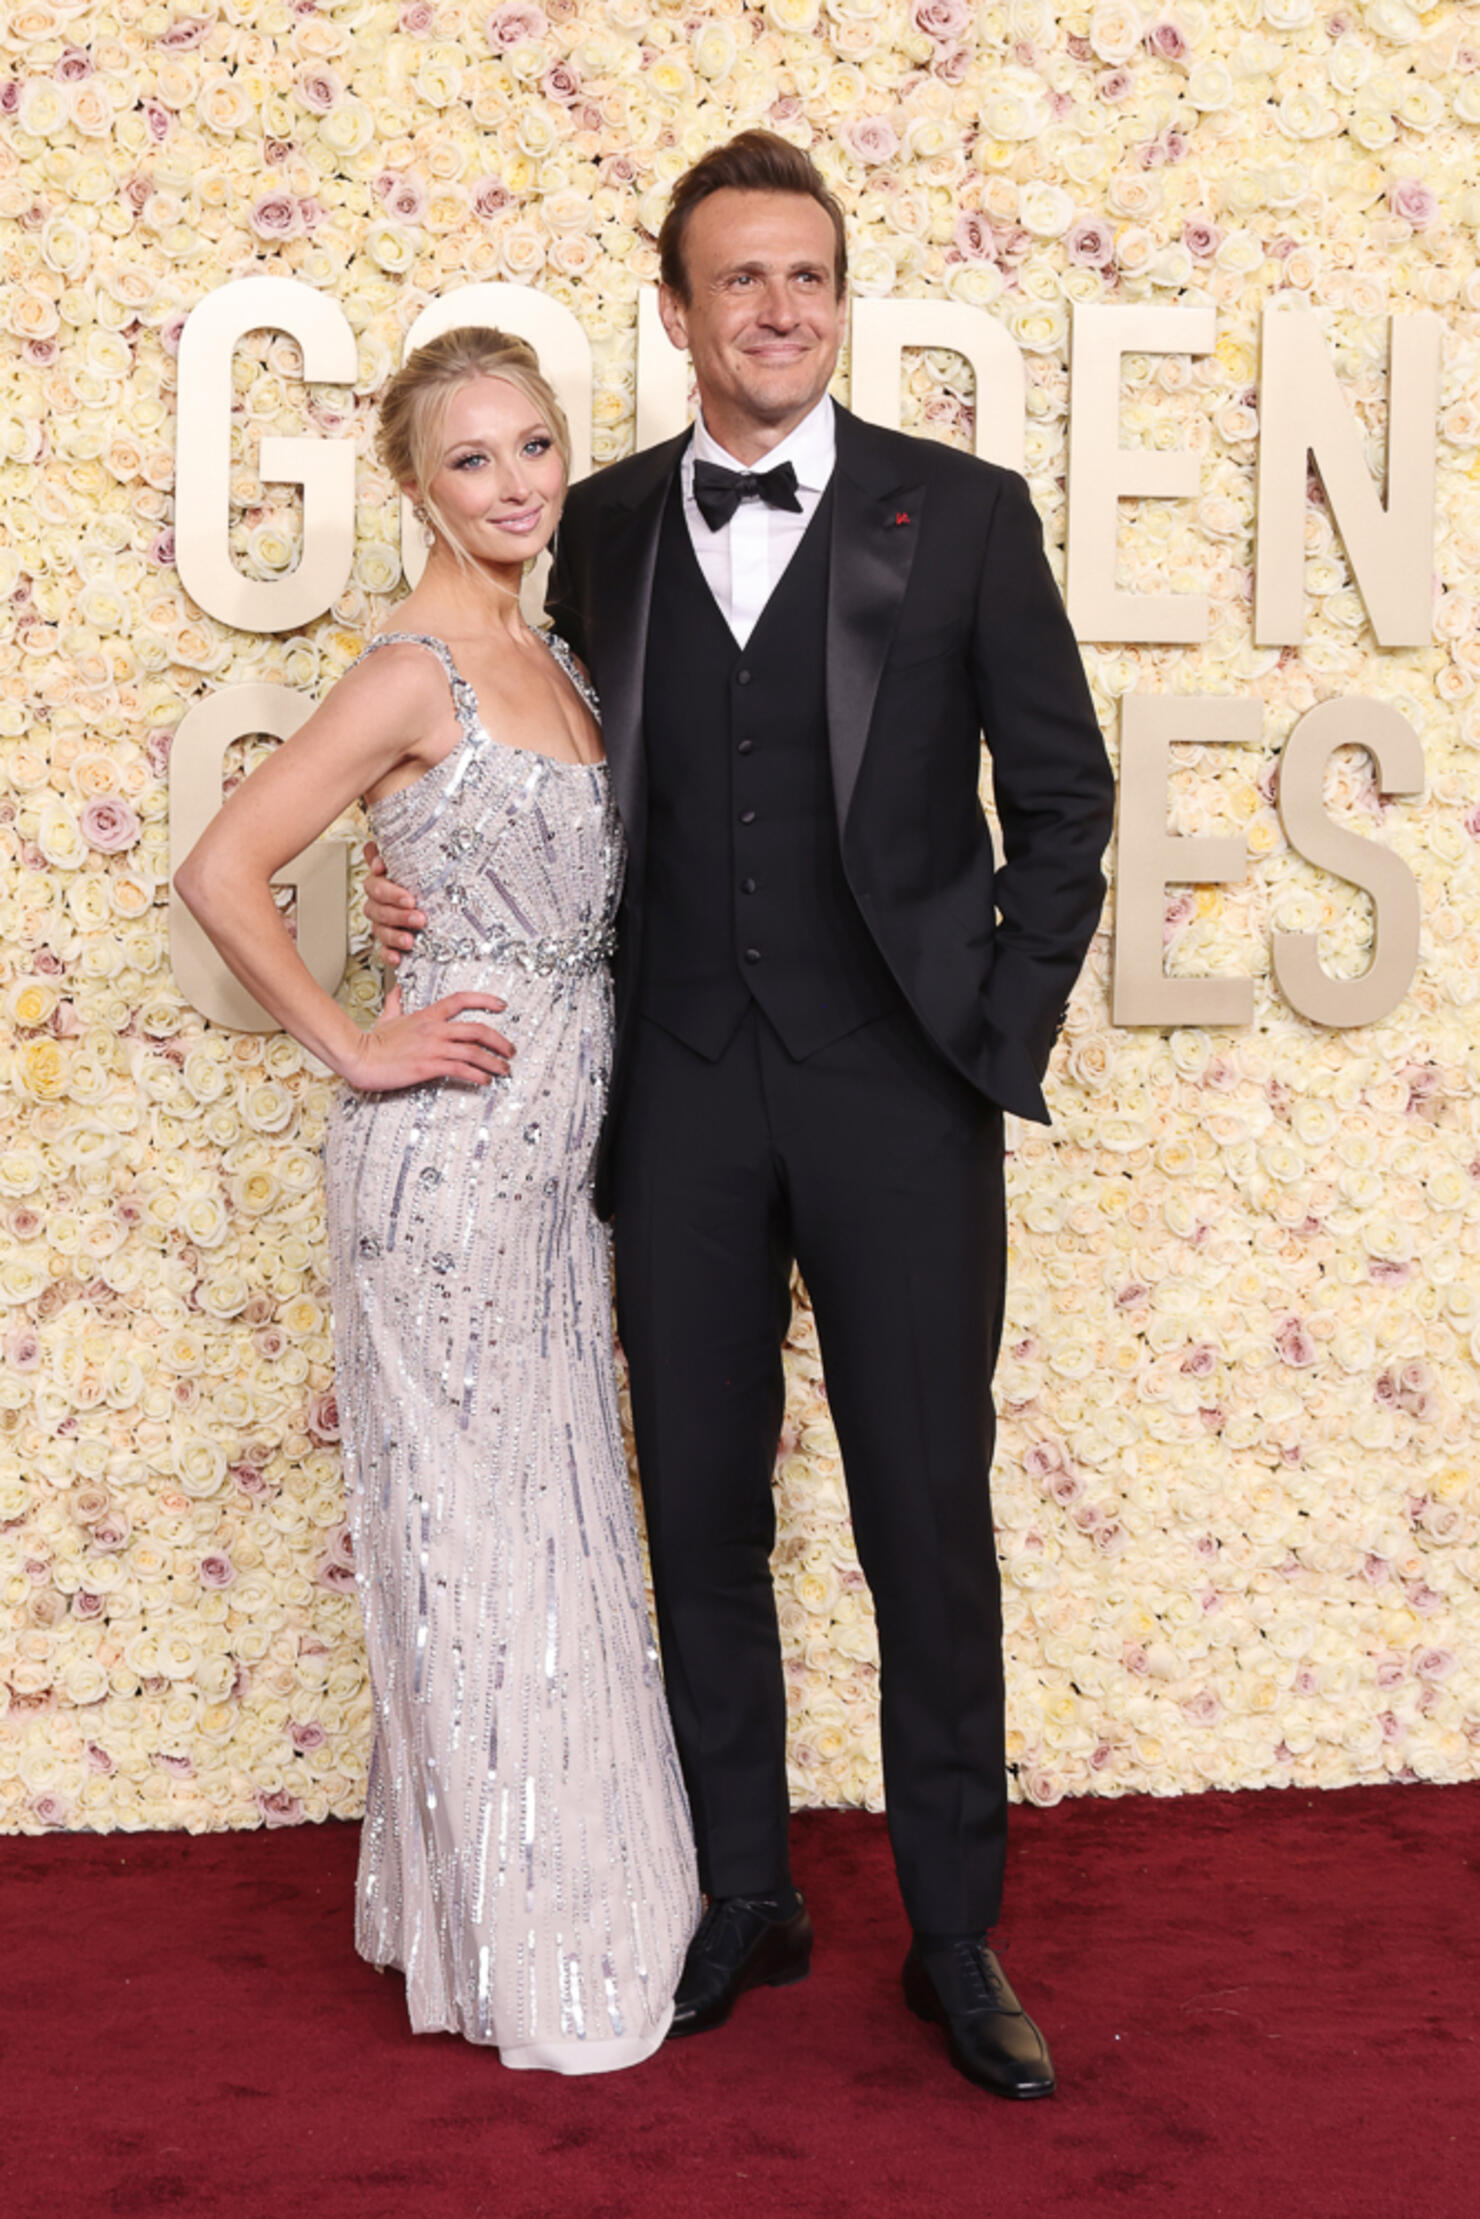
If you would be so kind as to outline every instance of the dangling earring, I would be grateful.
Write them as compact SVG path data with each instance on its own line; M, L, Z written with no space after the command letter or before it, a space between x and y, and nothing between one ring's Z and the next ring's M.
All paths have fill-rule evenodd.
M421 503L413 504L413 516L421 527L423 542L426 548L431 549L436 544L436 533L429 520L426 508Z

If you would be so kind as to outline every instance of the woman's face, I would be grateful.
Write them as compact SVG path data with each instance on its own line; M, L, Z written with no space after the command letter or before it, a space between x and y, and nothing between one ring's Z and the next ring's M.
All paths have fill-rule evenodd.
M541 552L553 535L566 491L564 465L552 431L534 403L520 388L502 379L486 375L454 390L443 423L440 458L427 491L469 555L480 562L498 565L520 564Z

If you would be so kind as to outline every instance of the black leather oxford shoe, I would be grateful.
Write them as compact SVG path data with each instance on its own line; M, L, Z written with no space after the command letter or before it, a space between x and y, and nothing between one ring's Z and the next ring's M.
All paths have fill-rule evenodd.
M960 1940L925 1957L913 1944L902 1969L905 2000L918 2017L945 2026L951 2059L959 2071L979 2086L1009 2099L1025 2100L1052 2095L1056 2084L1048 2048L1039 2029L1023 2010L994 1953L983 1944Z
M710 2030L724 2023L741 1993L760 1986L782 1986L808 1977L813 1936L812 1922L799 1896L795 1912L784 1920L748 1898L720 1898L709 1905L690 1945L676 1996L669 2039Z

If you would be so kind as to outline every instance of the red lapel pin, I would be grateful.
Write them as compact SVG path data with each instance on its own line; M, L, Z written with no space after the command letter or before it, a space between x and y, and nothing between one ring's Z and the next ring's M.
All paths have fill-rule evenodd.
M904 526L910 524L910 518L907 512L900 511L895 513L892 521L895 526Z

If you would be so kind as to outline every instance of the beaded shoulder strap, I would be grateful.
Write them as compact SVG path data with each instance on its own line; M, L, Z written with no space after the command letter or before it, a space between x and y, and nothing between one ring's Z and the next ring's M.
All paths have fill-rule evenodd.
M407 632L389 632L372 639L356 659L357 663L384 647L394 644L413 644L427 649L440 662L448 679L459 725L465 736L482 730L476 691L458 671L450 651L444 642L434 636Z
M600 709L598 697L589 680L576 662L573 652L562 636L552 630L541 631L539 635L593 716L600 721Z

